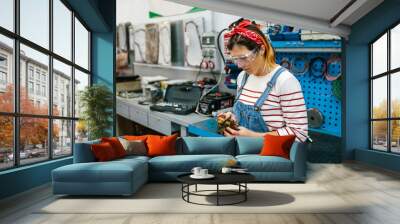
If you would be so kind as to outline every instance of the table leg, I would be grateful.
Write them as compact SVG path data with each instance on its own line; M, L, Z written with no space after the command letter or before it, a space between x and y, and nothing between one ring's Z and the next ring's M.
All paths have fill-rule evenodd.
M190 184L188 184L187 187L188 187L187 190L188 191L187 196L187 201L189 202L190 188Z
M245 201L247 201L247 194L248 190L247 187L247 183L245 183Z
M219 206L219 184L217 184L217 206Z
M197 192L198 191L197 184L195 184L195 192Z

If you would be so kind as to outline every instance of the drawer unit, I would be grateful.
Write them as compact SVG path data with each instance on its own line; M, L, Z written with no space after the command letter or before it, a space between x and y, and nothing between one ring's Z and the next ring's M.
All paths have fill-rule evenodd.
M166 135L170 135L172 132L172 125L171 121L159 117L154 115L149 115L149 128Z
M120 101L117 101L116 109L117 113L118 114L124 117L129 119L129 106L126 104Z
M147 112L136 108L131 106L129 109L130 115L130 120L134 121L135 122L144 126L148 126L148 114Z

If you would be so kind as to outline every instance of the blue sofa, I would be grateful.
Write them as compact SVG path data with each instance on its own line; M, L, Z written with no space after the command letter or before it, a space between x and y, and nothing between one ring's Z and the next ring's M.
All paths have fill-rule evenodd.
M175 181L178 175L189 172L194 167L199 166L208 169L212 172L218 172L229 160L233 159L237 161L241 167L245 168L256 177L256 181L267 182L283 181L288 182L304 182L306 178L306 151L303 144L296 142L292 145L289 160L281 157L258 155L263 144L263 138L240 137L232 138L226 137L222 138L210 137L183 137L178 139L176 145L177 155L152 157L140 156L128 156L121 159L105 162L96 162L89 145L99 142L95 141L76 144L73 159L75 163L52 170L52 185L54 194L82 195L132 195L146 182Z

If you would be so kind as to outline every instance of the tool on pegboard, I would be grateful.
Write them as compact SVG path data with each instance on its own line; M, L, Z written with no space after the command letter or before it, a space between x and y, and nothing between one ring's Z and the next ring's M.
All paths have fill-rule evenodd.
M291 72L295 75L303 75L308 72L309 68L308 60L303 56L297 56L293 58L291 65Z
M342 88L341 85L342 83L340 78L335 80L332 83L332 92L335 97L339 100L341 100L341 92Z
M340 57L336 55L332 55L327 61L327 70L325 74L325 78L329 81L333 81L337 79L341 76L341 59Z
M308 121L309 127L314 128L319 128L323 125L324 121L324 117L322 113L316 108L309 108L307 111Z
M280 62L279 64L283 67L290 71L292 66L290 61L289 58L285 57L283 57Z
M318 56L311 59L310 63L310 67L309 72L311 76L318 78L324 76L326 72L327 68L327 63L325 58Z

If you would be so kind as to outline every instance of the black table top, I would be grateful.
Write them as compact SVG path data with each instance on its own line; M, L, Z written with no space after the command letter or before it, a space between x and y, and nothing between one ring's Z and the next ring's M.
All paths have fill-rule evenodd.
M186 174L178 175L177 180L183 183L190 184L227 184L246 183L251 182L255 180L254 176L248 173L229 173L225 174L219 173L214 173L212 174L216 177L209 179L194 179L189 176L193 173L188 173Z

